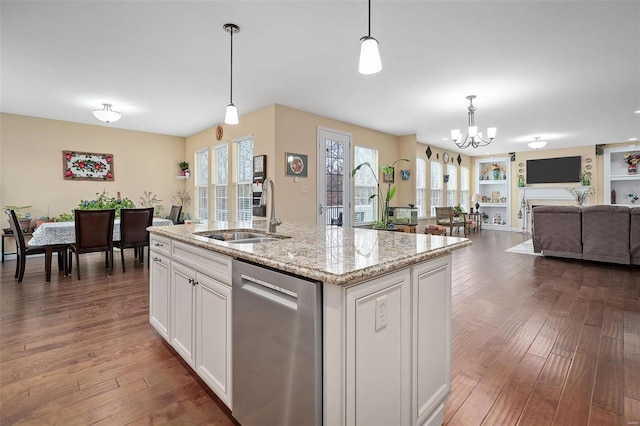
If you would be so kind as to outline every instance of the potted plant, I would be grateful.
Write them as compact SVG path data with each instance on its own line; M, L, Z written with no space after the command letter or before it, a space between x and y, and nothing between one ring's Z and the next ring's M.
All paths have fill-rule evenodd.
M360 164L354 169L352 171L352 177L364 166L368 167L371 171L376 182L377 194L372 194L368 199L378 198L378 206L380 214L380 220L375 222L372 227L375 229L387 230L392 228L392 226L389 222L389 202L394 196L396 191L396 187L391 185L390 181L387 182L387 188L386 195L384 198L384 207L383 204L383 199L380 185L375 172L368 161ZM382 165L381 169L384 175L392 176L394 172L394 165L400 161L410 161L407 159L398 159L390 165Z
M102 194L96 193L97 198L92 200L81 200L76 209L87 210L114 209L116 209L115 216L120 217L120 208L134 208L136 207L132 200L128 198L120 198L119 194L118 192L118 197L110 197L105 189Z
M29 230L31 221L31 214L27 212L28 213L23 213L22 211L32 207L33 206L22 206L8 205L3 208L6 210L14 210L20 224L21 229L26 232Z
M189 163L185 161L183 161L179 163L179 166L181 170L181 175L184 176L188 177L190 173L189 168Z

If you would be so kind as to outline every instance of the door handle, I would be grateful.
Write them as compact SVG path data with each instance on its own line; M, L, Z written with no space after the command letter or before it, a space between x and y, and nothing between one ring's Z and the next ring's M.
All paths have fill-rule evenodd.
M318 214L321 215L323 214L324 210L324 208L322 204L319 204L318 207L319 207Z

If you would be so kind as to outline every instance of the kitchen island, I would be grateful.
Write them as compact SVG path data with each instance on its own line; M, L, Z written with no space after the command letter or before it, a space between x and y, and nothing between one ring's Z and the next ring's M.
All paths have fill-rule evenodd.
M252 223L201 224L151 228L150 322L233 412L231 282L233 260L240 260L321 283L321 349L322 357L320 419L325 425L362 424L441 424L444 417L444 400L450 389L451 252L471 244L469 239L330 226L320 227L304 224L282 224L275 235L267 233L267 221L256 221ZM269 241L248 244L214 239L229 236L230 230L258 232L276 238Z

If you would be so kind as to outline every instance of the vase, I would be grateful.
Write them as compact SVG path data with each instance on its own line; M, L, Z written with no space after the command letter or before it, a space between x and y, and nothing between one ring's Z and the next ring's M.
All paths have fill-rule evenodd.
M493 170L493 176L495 180L499 180L500 178L500 171L498 170Z
M628 168L628 173L629 175L633 175L637 174L637 165L629 165Z

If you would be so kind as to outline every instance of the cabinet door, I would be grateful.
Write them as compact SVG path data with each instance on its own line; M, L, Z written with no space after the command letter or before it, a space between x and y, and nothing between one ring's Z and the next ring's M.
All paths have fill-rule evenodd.
M196 278L194 271L174 261L171 268L171 323L170 334L171 338L170 343L192 368L194 367L194 298Z
M196 372L228 407L232 408L231 401L231 288L205 275L199 273L197 277L196 296Z
M346 363L346 424L377 425L408 425L410 421L411 399L410 359L411 351L411 327L410 270L406 269L347 289L346 300Z
M170 270L171 262L169 258L152 250L150 253L150 293L149 322L164 339L169 341L169 321L170 315L169 298L170 284Z
M444 401L451 389L451 343L450 339L451 327L451 255L446 257L427 262L413 267L412 282L412 340L412 402L413 424L424 424L428 419L430 424L442 424L444 420Z

